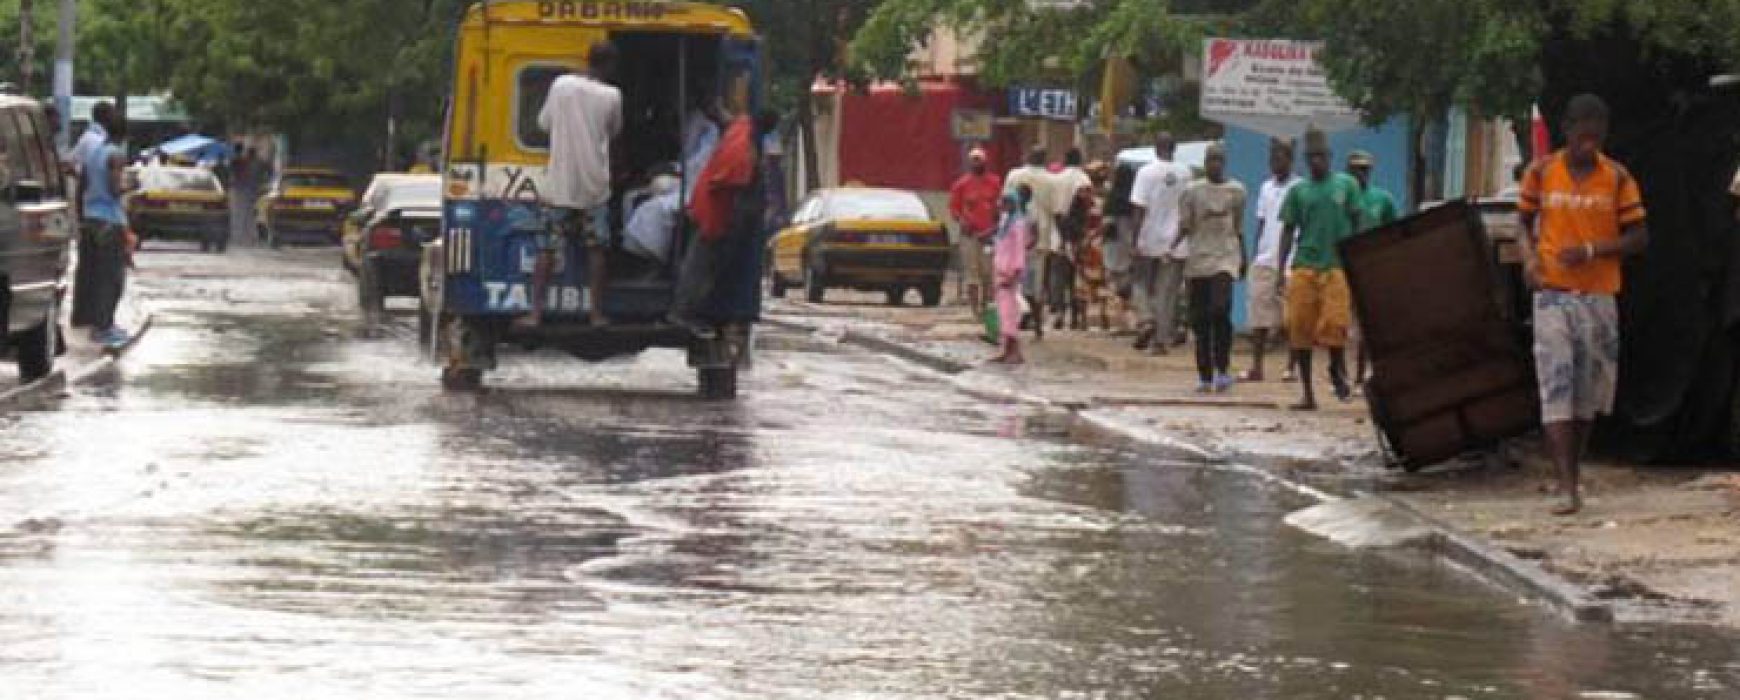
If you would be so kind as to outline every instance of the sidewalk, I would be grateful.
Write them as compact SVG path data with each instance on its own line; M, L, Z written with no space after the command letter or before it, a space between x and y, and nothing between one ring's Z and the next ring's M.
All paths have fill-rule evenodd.
M1586 511L1573 518L1553 518L1545 491L1553 472L1534 443L1512 450L1514 465L1452 464L1412 475L1386 470L1377 435L1362 401L1341 404L1328 395L1327 380L1319 379L1320 412L1298 413L1283 408L1298 399L1299 385L1274 381L1239 385L1225 395L1196 395L1193 347L1182 346L1163 357L1147 357L1131 349L1130 340L1103 332L1050 332L1042 342L1024 335L1028 365L1014 369L984 363L994 352L964 307L887 307L877 295L829 291L830 304L814 305L790 299L771 303L769 319L817 328L944 370L963 391L992 398L1017 398L1069 409L1090 424L1115 433L1184 448L1210 458L1248 464L1307 492L1343 495L1374 492L1452 532L1459 532L1573 584L1580 595L1609 604L1618 620L1682 620L1740 627L1740 475L1604 464L1585 466ZM1243 343L1235 349L1234 372L1249 365L1249 348ZM1275 378L1284 366L1284 353L1271 352L1267 370Z

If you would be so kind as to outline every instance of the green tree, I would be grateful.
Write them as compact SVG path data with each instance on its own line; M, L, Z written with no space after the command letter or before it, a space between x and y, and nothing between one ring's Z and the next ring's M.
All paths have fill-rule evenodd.
M848 78L861 83L861 77L850 74L846 48L848 42L882 1L878 0L742 0L728 3L742 8L748 13L767 45L767 62L774 105L792 111L801 141L811 187L818 183L814 134L814 108L811 88L818 78Z
M307 140L342 140L381 144L387 156L437 131L442 114L453 35L465 1L455 0L360 0L338 4L324 0L159 0L177 3L179 12L173 40L194 48L179 55L167 85L192 112L233 128L267 128ZM385 143L390 128L399 143Z
M852 55L857 64L878 78L897 79L907 76L907 57L912 49L930 40L937 26L947 26L965 36L984 37L978 57L979 77L987 86L998 87L1021 81L1045 81L1072 85L1089 94L1095 91L1103 60L1113 56L1129 59L1141 75L1158 76L1179 70L1182 57L1199 51L1205 35L1237 35L1249 31L1249 26L1272 16L1273 12L1257 12L1266 5L1256 0L1088 0L1078 3L1045 4L1026 0L886 0L876 9L852 43ZM1155 115L1149 126L1197 133L1210 128L1195 113L1198 92L1185 89L1167 115Z

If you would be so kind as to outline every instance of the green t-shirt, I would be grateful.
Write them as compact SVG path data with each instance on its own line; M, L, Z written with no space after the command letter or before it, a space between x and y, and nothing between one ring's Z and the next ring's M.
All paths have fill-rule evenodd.
M1396 221L1399 217L1398 208L1392 195L1383 189L1369 186L1361 192L1357 200L1360 216L1357 226L1359 232L1367 231Z
M1358 181L1343 173L1335 173L1322 180L1306 178L1292 188L1284 201L1281 214L1282 223L1297 227L1292 267L1323 270L1340 269L1342 265L1335 245L1354 233L1354 221L1359 216L1358 201L1360 194Z

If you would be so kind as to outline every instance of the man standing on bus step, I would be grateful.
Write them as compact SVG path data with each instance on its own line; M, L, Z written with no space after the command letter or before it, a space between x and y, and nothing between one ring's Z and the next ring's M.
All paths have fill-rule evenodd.
M619 55L610 41L600 41L589 48L587 73L563 75L554 81L539 115L539 125L550 134L550 159L544 191L548 230L534 267L530 296L531 314L516 320L516 325L534 327L541 325L557 252L569 249L569 243L578 240L586 246L588 293L586 301L592 325L600 327L609 324L604 309L610 229L609 202L611 195L610 147L623 125L621 91L607 82L613 76Z
M714 302L715 289L722 278L728 279L729 267L742 251L741 246L758 246L765 221L766 200L761 148L767 135L776 131L779 125L778 113L764 111L754 118L739 116L729 126L700 174L696 197L690 204L689 215L696 225L696 234L685 254L667 321L704 340L716 337L716 331L704 322L702 316Z
M1285 225L1280 259L1293 261L1285 282L1288 334L1303 392L1302 401L1291 408L1298 410L1316 410L1312 364L1314 348L1329 350L1330 374L1336 396L1344 402L1352 397L1346 374L1345 350L1351 318L1351 300L1337 245L1352 234L1358 218L1359 185L1351 176L1331 171L1331 155L1327 135L1313 128L1305 136L1309 177L1292 188L1282 206L1281 219Z
M959 244L962 273L975 319L983 316L991 283L991 268L987 248L997 226L998 206L1002 193L1002 180L997 174L989 172L986 152L980 148L974 148L968 153L969 172L958 178L951 188L949 208L951 216L959 226Z
M1583 507L1579 487L1579 459L1595 418L1612 412L1619 370L1620 330L1616 296L1622 289L1622 258L1644 252L1649 242L1645 211L1636 181L1623 166L1601 153L1609 122L1608 109L1600 98L1585 93L1570 100L1565 115L1566 148L1535 162L1524 174L1518 206L1521 224L1529 242L1524 258L1525 274L1536 289L1533 309L1536 367L1540 385L1543 425L1551 455L1559 474L1562 503L1553 510L1554 515L1573 515Z

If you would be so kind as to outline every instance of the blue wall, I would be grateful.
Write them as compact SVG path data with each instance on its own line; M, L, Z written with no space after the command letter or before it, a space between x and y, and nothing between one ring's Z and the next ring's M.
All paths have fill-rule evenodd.
M1402 118L1396 118L1375 129L1361 129L1332 134L1330 138L1336 172L1344 170L1346 155L1353 150L1364 150L1372 154L1377 162L1374 174L1374 185L1393 194L1404 214L1412 211L1408 178L1410 123ZM1261 185L1269 176L1267 135L1238 127L1228 126L1225 135L1230 176L1244 184L1249 191L1248 204L1245 218L1247 245L1254 252L1257 232L1255 209ZM1234 322L1240 330L1246 327L1246 307L1242 282L1235 293ZM1301 124L1296 139L1301 146L1295 159L1295 169L1303 177L1306 171L1302 148L1305 125Z

